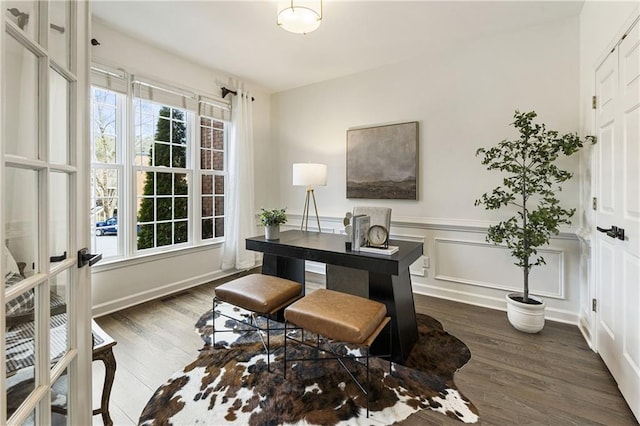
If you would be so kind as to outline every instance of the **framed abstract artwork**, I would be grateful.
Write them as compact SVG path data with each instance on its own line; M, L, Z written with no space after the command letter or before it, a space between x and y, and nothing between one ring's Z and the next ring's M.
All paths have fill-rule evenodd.
M417 184L418 174L418 122L407 122L405 123L393 124L362 128L347 129L346 197L356 199L395 199L418 200Z

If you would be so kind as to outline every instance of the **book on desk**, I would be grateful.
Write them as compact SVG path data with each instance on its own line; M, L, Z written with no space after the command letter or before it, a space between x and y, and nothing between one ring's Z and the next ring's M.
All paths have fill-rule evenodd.
M360 252L376 254L389 255L391 255L399 251L399 247L397 246L388 246L387 248L381 247L377 247L366 246L358 248Z
M366 215L357 215L352 218L353 237L352 242L352 250L358 251L367 244L367 233L370 226L370 217Z

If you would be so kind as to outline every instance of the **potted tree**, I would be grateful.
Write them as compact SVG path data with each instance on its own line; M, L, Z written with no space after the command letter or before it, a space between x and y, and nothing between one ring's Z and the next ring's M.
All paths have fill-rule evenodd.
M286 209L277 209L267 210L261 207L260 220L261 224L265 227L265 238L268 240L275 240L279 239L279 225L286 223L287 219L286 213Z
M555 163L560 155L569 156L575 153L587 142L595 143L595 137L587 135L583 141L574 132L560 136L557 131L547 130L544 124L534 123L535 111L523 113L515 110L513 126L521 133L517 140L504 140L494 147L477 149L476 156L482 156L482 163L489 170L497 170L504 173L503 184L484 194L475 202L475 206L482 205L489 210L508 208L515 212L513 216L488 228L487 241L497 244L505 244L523 272L523 293L510 293L506 297L509 322L518 330L537 334L544 326L545 300L529 294L529 275L532 267L545 264L544 258L537 253L537 248L548 244L551 236L559 234L559 225L568 224L576 209L563 209L555 194L562 189L562 184L572 177L572 173L560 169Z

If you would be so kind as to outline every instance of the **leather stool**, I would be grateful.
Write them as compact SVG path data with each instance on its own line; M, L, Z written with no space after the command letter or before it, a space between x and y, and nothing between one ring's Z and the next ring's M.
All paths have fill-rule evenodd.
M284 373L286 379L287 361L297 361L331 359L336 359L347 372L367 398L367 418L369 415L369 369L370 347L384 328L390 323L390 317L386 316L386 306L382 303L345 293L324 289L319 289L288 306L285 310ZM294 340L299 343L314 347L304 341L304 335L301 341L287 335L288 326L289 322L302 329L318 335L318 340L323 339L334 357L299 359L287 359L287 340ZM339 355L329 341L354 344L366 348L366 355ZM366 388L361 384L344 364L343 359L353 359L359 364L366 366ZM389 369L391 374L391 347L389 347ZM391 346L391 327L389 326L389 341ZM357 360L365 357L366 364ZM320 350L319 341L314 349Z
M229 329L216 330L215 323L215 313L216 305L220 302L224 302L251 312L251 318L250 322L224 314L219 314L225 317L237 321L254 329L259 335L267 354L267 367L270 372L270 331L285 330L281 328L270 329L269 318L301 297L303 288L301 284L290 280L269 275L251 274L239 278L216 287L213 303L214 318L212 343L215 348L215 333L234 331ZM267 318L267 324L266 328L259 327L256 320L257 315ZM266 331L267 339L266 344L260 331Z

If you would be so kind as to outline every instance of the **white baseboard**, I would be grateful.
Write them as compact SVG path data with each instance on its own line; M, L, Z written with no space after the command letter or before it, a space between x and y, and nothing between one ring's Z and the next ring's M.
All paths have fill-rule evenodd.
M594 343L591 333L592 328L587 318L581 315L579 321L578 327L582 334L589 347L595 352L597 352Z
M93 306L92 311L93 318L102 316L133 306L156 299L203 284L241 272L242 271L234 270L225 271L219 270L213 272L193 277L157 288L137 293L129 296Z

